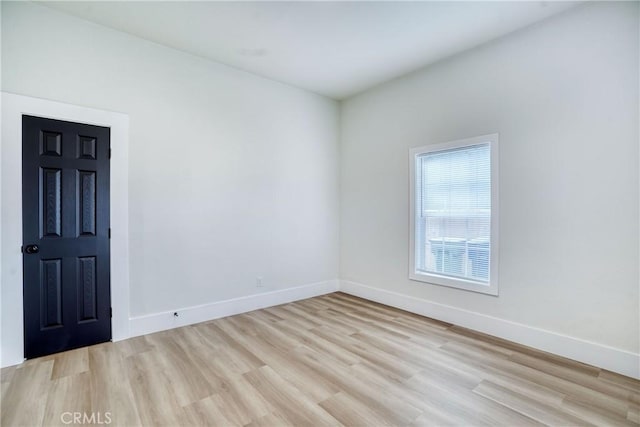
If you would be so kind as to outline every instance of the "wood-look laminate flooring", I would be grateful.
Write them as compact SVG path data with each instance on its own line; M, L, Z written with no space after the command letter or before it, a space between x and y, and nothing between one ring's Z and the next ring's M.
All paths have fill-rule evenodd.
M1 426L73 425L75 412L83 415L77 420L121 426L193 425L240 426L335 426L506 425L510 426L547 425L639 425L640 382L610 372L341 293L336 293L113 343L107 343L35 359L2 370Z

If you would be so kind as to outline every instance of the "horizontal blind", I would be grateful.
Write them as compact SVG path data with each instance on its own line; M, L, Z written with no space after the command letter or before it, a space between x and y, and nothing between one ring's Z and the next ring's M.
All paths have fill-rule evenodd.
M488 143L420 154L417 159L416 207L417 233L416 244L422 246L416 252L418 269L424 272L469 279L485 283L489 283L491 206L491 178L490 147Z

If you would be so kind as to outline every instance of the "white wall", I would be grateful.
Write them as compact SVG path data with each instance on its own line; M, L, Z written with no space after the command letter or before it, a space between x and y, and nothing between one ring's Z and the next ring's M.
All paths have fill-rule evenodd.
M126 113L130 118L129 191L131 278L131 315L136 316L193 306L338 278L338 190L337 103L326 98L101 27L32 3L2 2L2 91ZM256 276L263 276L264 287L256 288ZM3 267L3 284L11 278Z
M342 103L341 171L341 278L380 290L392 292L635 353L636 376L639 344L639 132L638 3L590 3L501 39L367 91ZM500 295L496 297L408 280L409 253L408 148L498 132L500 136Z

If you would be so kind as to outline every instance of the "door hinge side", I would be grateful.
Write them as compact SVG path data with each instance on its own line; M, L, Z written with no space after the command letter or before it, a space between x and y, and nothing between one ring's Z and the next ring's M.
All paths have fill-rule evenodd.
M108 231L108 238L111 239L111 228L109 228Z
M113 316L113 310L111 306L110 308L110 318L114 317Z
M111 159L112 155L112 150L113 149L109 148L108 158Z

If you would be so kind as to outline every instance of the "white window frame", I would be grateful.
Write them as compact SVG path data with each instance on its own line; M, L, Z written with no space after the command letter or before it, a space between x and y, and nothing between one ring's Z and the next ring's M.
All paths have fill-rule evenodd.
M409 216L410 221L409 278L412 280L487 294L497 296L498 292L499 264L499 224L498 218L499 202L498 198L499 134L492 134L418 147L410 149L409 158L410 197ZM491 176L490 258L489 275L490 279L489 284L471 280L440 275L434 273L418 272L416 264L416 183L416 160L419 155L440 151L466 147L488 143L490 148Z

